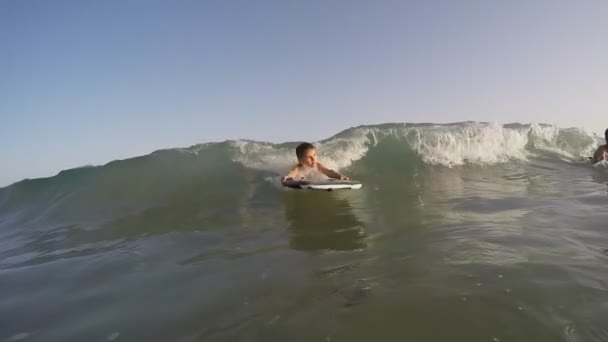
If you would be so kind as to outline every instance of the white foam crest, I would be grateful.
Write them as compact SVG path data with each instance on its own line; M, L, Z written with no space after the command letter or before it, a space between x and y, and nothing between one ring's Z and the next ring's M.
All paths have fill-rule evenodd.
M357 128L340 137L335 137L325 141L316 144L319 155L319 161L329 168L336 170L344 169L349 166L355 161L360 159L367 153L369 146L375 144L377 141L374 130L365 128Z
M248 141L236 141L232 143L233 147L237 148L237 154L235 157L235 161L239 162L248 167L254 169L269 171L281 174L286 174L294 164L294 152L290 149L267 143Z
M285 174L298 162L295 153L295 146L276 145L275 144L251 141L241 141L232 142L232 147L238 151L235 160L250 168L268 171L280 174ZM368 129L355 129L340 137L335 137L319 142L312 143L318 149L319 162L323 163L326 167L336 170L344 169L349 166L352 162L361 158L366 154L370 140L367 135L374 132Z
M534 124L530 125L468 122L453 124L402 124L360 127L347 130L329 139L314 143L318 150L320 161L330 168L337 170L343 169L365 156L370 146L375 146L387 137L395 137L407 144L427 163L451 167L465 164L488 165L517 161L525 161L532 156L547 152L570 160L589 156L598 145L598 139L592 132L576 128L561 129L557 126ZM237 151L235 159L248 167L284 175L297 162L294 150L297 144L275 144L251 141L232 141L232 146Z
M592 155L599 142L598 138L591 131L578 128L571 128L561 129L555 126L533 124L530 127L530 146L538 150L552 153L570 159L576 159Z
M509 162L515 160L524 161L538 152L548 152L562 157L567 160L574 160L591 155L598 144L598 138L590 131L577 128L562 129L556 126L535 124L527 125L504 125L496 123L484 123L470 122L465 124L441 125L434 125L406 128L409 143L427 163L449 166L468 164L486 165Z
M465 125L440 125L410 128L413 132L408 135L408 140L413 149L417 151L424 161L431 164L438 164L449 166L462 165L466 163L483 164L493 164L506 162L512 160L526 160L529 154L526 148L528 141L527 130L507 129L501 124L469 123Z

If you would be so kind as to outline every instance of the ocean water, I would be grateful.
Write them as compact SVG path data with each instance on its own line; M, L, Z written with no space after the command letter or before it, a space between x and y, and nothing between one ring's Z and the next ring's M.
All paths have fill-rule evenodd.
M608 341L608 172L604 166L592 167L586 159L601 141L591 133L577 129L562 129L547 125L505 125L470 122L447 125L419 124L389 124L351 128L317 144L321 161L364 183L363 189L327 192L301 191L279 187L278 178L295 162L294 143L276 144L251 141L231 141L158 151L146 156L64 171L51 178L26 180L0 190L0 341L487 341Z

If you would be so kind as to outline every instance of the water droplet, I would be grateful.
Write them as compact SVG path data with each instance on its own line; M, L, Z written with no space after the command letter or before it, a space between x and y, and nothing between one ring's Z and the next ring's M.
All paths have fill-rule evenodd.
M113 341L117 339L120 335L120 333L119 332L116 332L112 333L112 334L108 336L108 341Z
M475 284L478 286L482 286L484 284L480 283Z
M467 301L468 299L466 297L462 297L462 301Z
M499 278L503 278L503 275L498 275Z
M574 327L568 325L564 327L564 332L567 338L567 341L574 341L578 340L576 337L576 331Z
M279 315L277 315L274 317L265 324L269 325L274 325L279 320L281 316Z
M511 289L506 289L505 292L507 293L511 293Z
M492 340L495 342L500 342L500 339L496 337L495 336Z
M523 307L519 306L518 309L519 311L523 311Z
M21 341L27 339L30 335L30 334L26 332L22 332L14 335L7 340L8 341Z

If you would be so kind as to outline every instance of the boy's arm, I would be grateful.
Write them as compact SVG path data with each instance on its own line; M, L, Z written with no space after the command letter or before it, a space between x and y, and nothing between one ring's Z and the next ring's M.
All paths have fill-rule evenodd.
M592 163L594 164L604 159L604 153L606 153L606 145L602 145L604 146L600 146L596 151L593 157Z
M317 163L318 168L322 173L331 178L333 178L343 180L350 180L350 178L343 175L333 170L326 168L323 164L319 163Z
M281 178L281 183L283 183L283 184L289 179L291 179L296 178L299 172L299 168L298 165L296 165L289 171L287 175Z

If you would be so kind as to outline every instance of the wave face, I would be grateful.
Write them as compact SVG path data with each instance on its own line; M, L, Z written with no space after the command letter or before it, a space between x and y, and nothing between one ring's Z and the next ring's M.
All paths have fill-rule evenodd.
M452 167L466 164L487 165L517 161L525 161L532 157L545 155L561 157L573 161L591 155L598 144L598 139L593 133L575 128L561 129L555 126L538 124L527 125L517 124L506 125L471 122L452 124L389 124L351 128L317 144L322 160L332 167L341 169L350 166L352 162L364 158L371 147L377 146L388 140L397 141L403 148L415 152L420 160L428 164ZM294 155L293 150L296 144L272 144L249 141L239 141L232 144L237 150L236 159L249 167L282 173L294 163Z
M316 143L320 161L364 183L362 190L322 192L283 189L277 180L295 163L295 142L277 144L254 141L229 141L156 151L146 156L64 171L53 177L22 181L0 190L0 276L5 300L0 300L0 340L86 341L91 340L199 341L256 340L345 340L504 341L608 340L604 319L608 314L608 281L606 277L608 201L606 165L589 167L587 159L601 141L592 132L541 124L499 124L468 122L451 124L386 124L351 128ZM377 329L368 330L370 319L377 323ZM443 329L428 329L439 321Z
M136 210L164 202L170 194L198 189L205 194L225 194L243 187L262 172L268 177L285 174L296 161L294 150L298 143L275 144L263 142L242 140L197 145L187 148L160 150L145 156L113 162L99 167L85 167L64 171L51 178L26 180L0 190L0 214L11 216L37 216L44 221L46 215L89 216L101 219L120 210ZM321 161L331 168L343 170L360 177L373 177L374 173L381 174L397 160L406 165L424 164L448 167L463 166L483 166L516 162L525 162L538 157L558 158L565 161L576 162L591 155L600 141L593 133L575 128L561 129L552 125L536 124L527 125L517 124L502 125L489 123L467 122L452 124L387 124L350 128L330 138L316 143ZM402 171L410 170L406 166Z

